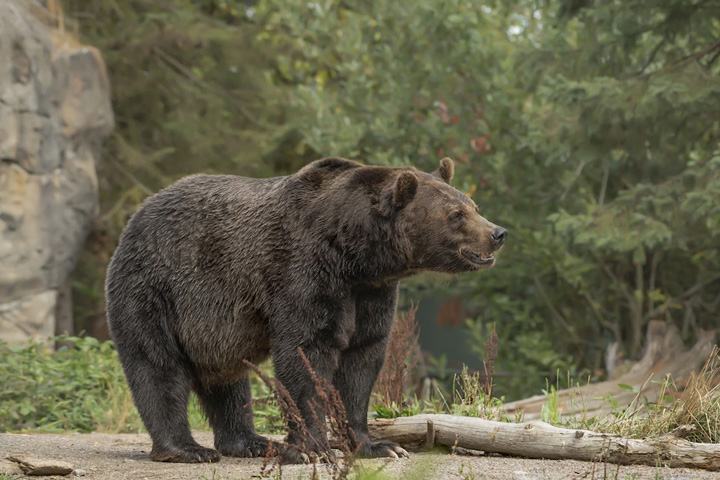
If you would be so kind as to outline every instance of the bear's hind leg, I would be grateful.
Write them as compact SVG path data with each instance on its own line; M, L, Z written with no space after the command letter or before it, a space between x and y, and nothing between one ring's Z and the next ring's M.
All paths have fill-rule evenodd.
M195 390L202 406L214 431L215 441L215 446L222 455L238 457L261 457L267 454L269 440L255 433L253 418L253 412L251 404L251 391L249 378L246 374L245 377L235 383L224 385L215 384L210 386L196 385Z
M221 455L215 450L201 446L192 438L187 417L187 405L190 388L189 378L181 367L173 368L171 363L165 363L163 367L159 367L141 354L127 355L132 365L125 364L126 375L137 407L143 421L152 439L153 444L150 456L152 460L179 463L202 463L219 461Z

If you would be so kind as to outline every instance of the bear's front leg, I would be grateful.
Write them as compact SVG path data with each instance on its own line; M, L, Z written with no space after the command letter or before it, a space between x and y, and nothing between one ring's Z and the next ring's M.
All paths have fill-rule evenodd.
M318 281L311 285L304 281L297 280L296 288L275 296L270 320L272 333L271 344L276 377L286 389L299 411L300 419L289 419L287 447L281 456L284 463L299 463L307 461L308 455L317 454L333 456L326 434L325 417L322 402L318 402L318 387L311 374L311 370L317 378L329 385L338 366L341 350L347 348L354 331L356 299L348 290ZM310 370L298 351L299 348L309 363Z
M364 290L357 295L356 310L356 329L349 347L342 351L338 369L333 378L333 384L338 390L344 403L350 428L354 431L355 448L360 455L372 457L409 457L408 452L393 442L387 441L373 442L369 436L367 420L369 401L373 387L384 362L388 340L395 316L397 299L397 284Z
M322 402L318 402L318 388L296 347L283 350L274 354L275 377L280 381L299 410L301 419L289 419L287 443L282 453L282 463L307 463L311 454L332 455L325 429L325 413L322 408ZM317 378L324 378L329 384L332 373L337 367L339 351L316 339L314 344L299 345Z
M394 442L388 441L372 441L369 435L367 423L367 417L370 395L376 379L382 366L386 349L387 340L379 340L342 353L339 370L335 375L334 384L339 391L346 409L349 425L355 435L355 441L353 447L360 455L370 457L409 457L408 452Z

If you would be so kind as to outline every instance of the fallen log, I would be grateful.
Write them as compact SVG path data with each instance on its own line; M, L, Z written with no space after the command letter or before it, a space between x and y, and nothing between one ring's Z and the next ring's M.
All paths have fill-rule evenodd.
M702 468L708 470L720 470L720 445L714 444L694 443L681 438L686 435L690 427L682 428L658 438L648 439L630 439L618 435L606 434L585 430L559 428L540 421L521 423L504 423L477 418L438 414L430 414L392 419L380 419L370 422L370 434L373 439L389 440L407 446L427 444L430 436L434 435L434 444L522 457L550 459L571 459L587 461L658 466Z

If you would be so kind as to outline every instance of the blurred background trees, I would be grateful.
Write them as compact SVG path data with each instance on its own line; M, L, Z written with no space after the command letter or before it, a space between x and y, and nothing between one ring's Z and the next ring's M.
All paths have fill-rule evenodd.
M431 171L443 155L456 159L456 186L473 197L488 218L510 229L510 239L494 270L439 282L425 278L411 280L404 291L408 302L430 296L461 299L460 316L470 319L465 343L454 348L472 351L495 323L500 341L496 370L548 373L558 370L604 377L609 344L629 360L642 354L645 325L655 318L678 325L684 341L691 343L700 329L717 329L720 318L720 149L720 0L532 0L473 2L454 0L391 1L209 0L63 0L64 13L78 21L80 38L102 50L111 78L117 127L99 166L102 210L73 278L76 328L103 337L103 272L120 231L143 198L184 175L199 172L263 176L287 174L321 156L340 155L379 165L412 165ZM536 378L510 377L497 387L500 393L534 393L545 384L542 375Z

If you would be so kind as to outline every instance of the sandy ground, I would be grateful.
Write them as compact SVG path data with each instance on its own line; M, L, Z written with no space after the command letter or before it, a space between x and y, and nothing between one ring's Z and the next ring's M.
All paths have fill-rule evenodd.
M0 434L0 458L21 454L43 459L60 460L71 463L83 476L72 474L66 477L43 477L47 478L127 480L164 479L227 480L258 478L263 460L251 459L224 458L217 464L166 464L149 461L148 454L151 444L147 434ZM452 479L471 480L476 479L529 480L584 479L651 480L720 479L720 473L694 470L631 466L617 466L574 461L535 460L494 456L464 456L435 452L411 453L411 458L398 460L362 460L362 468L369 470L381 469L385 475L376 480L394 479ZM308 466L285 466L282 478L291 480L311 478L312 468ZM195 432L195 438L202 444L212 447L212 434L208 432Z

